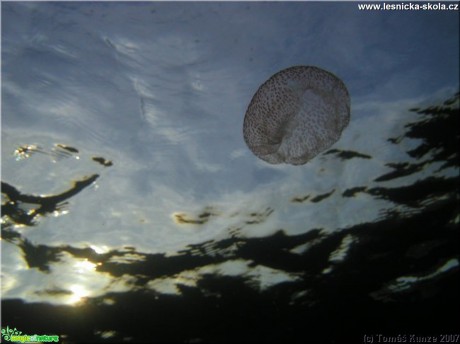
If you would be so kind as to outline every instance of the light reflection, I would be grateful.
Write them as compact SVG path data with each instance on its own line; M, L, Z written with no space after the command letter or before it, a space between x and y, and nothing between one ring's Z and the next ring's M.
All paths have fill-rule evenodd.
M435 271L429 274L418 276L406 276L398 277L389 287L389 289L395 292L399 292L410 288L417 283L427 280L432 279L450 270L459 266L459 261L456 259L451 259L445 263Z
M329 258L329 262L334 263L338 263L344 260L346 257L351 246L351 245L354 241L355 240L352 235L348 234L343 239L340 245L336 250L331 253Z
M179 285L191 287L196 287L200 279L207 275L230 276L243 276L247 277L249 285L250 286L261 291L267 290L271 287L280 283L298 281L299 277L294 274L290 274L283 271L274 269L266 266L258 265L254 267L251 266L252 262L239 259L217 264L212 264L191 270L187 270L170 277L159 278L148 282L147 284L149 288L163 294L168 294L181 295Z
M38 146L34 145L25 145L21 146L14 151L14 155L17 161L25 159L30 157L32 152L37 151L38 151Z
M116 331L112 330L106 330L104 331L96 331L95 333L100 336L100 337L104 339L108 339L114 337L117 333Z
M94 250L97 254L104 254L109 252L110 250L110 248L108 246L104 245L90 245L89 247Z
M16 278L10 274L7 274L3 272L2 273L0 276L0 283L2 292L4 293L12 289L18 284ZM1 241L1 237L0 239Z
M60 216L61 215L65 215L69 213L69 211L67 210L54 210L53 212L53 216L56 217Z
M73 285L69 288L72 293L68 298L65 303L69 305L76 305L76 304L84 302L84 298L86 298L90 293L84 286L80 285Z
M97 265L96 264L91 262L86 259L78 261L74 264L74 266L77 270L77 272L81 273L95 270Z

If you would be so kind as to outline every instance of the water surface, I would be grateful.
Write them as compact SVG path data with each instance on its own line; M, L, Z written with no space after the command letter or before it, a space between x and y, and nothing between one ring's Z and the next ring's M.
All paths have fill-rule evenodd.
M355 3L2 3L2 324L29 334L59 334L64 341L167 341L174 342L277 341L362 342L363 335L410 333L425 335L458 332L459 289L458 124L459 89L458 12L359 12ZM351 94L351 120L338 143L303 166L270 165L254 157L243 142L242 125L246 108L259 85L278 70L295 65L314 65L332 72L343 80Z

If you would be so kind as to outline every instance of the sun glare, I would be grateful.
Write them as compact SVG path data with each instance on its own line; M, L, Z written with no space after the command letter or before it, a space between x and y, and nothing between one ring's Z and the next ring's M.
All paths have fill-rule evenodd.
M66 301L67 304L71 305L75 305L84 301L84 298L88 296L89 292L84 286L80 285L73 285L69 288L72 293Z

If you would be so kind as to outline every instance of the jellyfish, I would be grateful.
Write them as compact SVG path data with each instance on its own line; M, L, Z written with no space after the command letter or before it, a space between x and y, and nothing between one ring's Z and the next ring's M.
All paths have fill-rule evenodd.
M339 140L342 132L349 122L350 116L350 98L346 87L340 79L328 71L312 66L295 66L283 70L275 74L261 85L253 97L247 109L244 120L243 129L244 140L251 151L259 158L271 164L285 163L295 165L303 165Z

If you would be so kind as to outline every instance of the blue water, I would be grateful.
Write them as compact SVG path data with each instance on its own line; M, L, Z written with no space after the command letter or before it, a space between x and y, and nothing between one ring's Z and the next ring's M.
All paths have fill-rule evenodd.
M451 317L449 312L460 303L457 292L459 267L458 232L458 127L459 51L458 12L360 12L354 3L122 3L39 3L2 3L2 328L8 325L29 334L55 333L70 341L243 341L315 340L319 342L339 342L345 338L361 342L364 334L413 332L437 334L458 330L458 316ZM255 157L245 145L241 129L246 108L258 86L276 72L292 65L314 65L330 71L342 79L351 95L351 120L338 143L303 166L270 165ZM375 322L363 315L377 312ZM439 314L435 322L423 314Z

